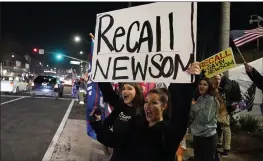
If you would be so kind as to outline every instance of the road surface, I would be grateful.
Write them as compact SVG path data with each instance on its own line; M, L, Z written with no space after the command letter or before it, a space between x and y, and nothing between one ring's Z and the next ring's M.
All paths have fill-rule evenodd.
M28 93L22 93L11 95L1 94L1 161L41 161L49 146L58 128L61 123L64 116L72 101L71 94L70 96L71 91L69 87L64 87L64 95L62 99L56 100L50 97L42 97L30 98ZM73 105L68 118L85 120L85 116L83 108L80 108L76 101Z

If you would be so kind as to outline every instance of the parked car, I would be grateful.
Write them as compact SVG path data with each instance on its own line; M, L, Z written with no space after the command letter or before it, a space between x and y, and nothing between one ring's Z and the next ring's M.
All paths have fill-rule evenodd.
M32 98L36 96L37 95L53 96L54 97L57 99L60 97L63 97L63 82L58 79L58 78L51 76L47 76L41 75L36 77L31 85L31 89L30 94Z
M18 93L20 91L27 91L29 88L28 83L21 78L23 77L14 76L16 77L12 76L2 76L1 79L1 92L16 93Z

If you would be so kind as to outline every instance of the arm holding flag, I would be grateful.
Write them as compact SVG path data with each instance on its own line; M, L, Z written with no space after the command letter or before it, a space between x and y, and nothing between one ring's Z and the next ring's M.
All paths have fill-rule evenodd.
M247 74L252 81L259 89L263 90L263 76L261 76L259 72L254 68L249 65L250 64L244 63L246 71Z

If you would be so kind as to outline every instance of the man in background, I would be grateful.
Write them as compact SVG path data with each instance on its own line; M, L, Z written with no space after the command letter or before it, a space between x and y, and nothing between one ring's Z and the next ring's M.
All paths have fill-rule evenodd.
M231 146L231 127L230 129L231 121L231 117L232 117L231 113L235 110L232 105L237 102L240 102L242 98L241 91L238 83L229 79L225 76L222 75L224 74L220 74L216 76L216 78L219 84L220 84L218 89L219 89L220 94L224 101L225 102L228 114L227 117L227 121L218 125L219 132L218 133L219 137L218 142L218 147L221 148L222 146L223 150L222 157L227 157L229 154Z

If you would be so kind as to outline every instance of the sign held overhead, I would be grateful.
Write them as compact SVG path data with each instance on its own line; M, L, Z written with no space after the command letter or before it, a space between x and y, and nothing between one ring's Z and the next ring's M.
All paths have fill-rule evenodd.
M98 82L165 82L190 83L194 81L192 76L185 72L191 64L195 61L196 49L197 2L158 2L151 4L108 12L97 15L97 20L94 46L92 67L93 81Z

